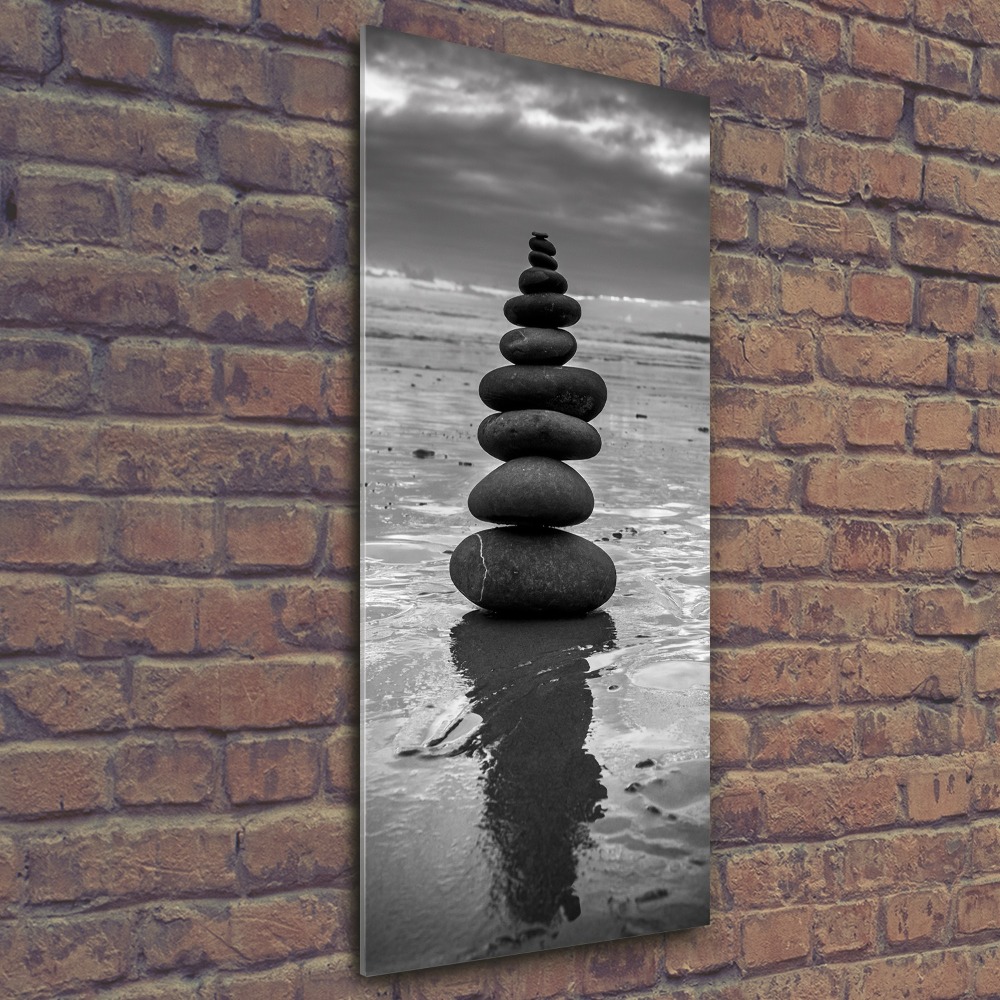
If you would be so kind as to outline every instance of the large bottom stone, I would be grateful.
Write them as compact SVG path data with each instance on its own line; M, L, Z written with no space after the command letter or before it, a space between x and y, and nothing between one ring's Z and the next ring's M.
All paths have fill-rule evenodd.
M594 507L594 496L587 482L575 469L553 458L538 456L523 456L508 461L488 474L471 491L468 501L469 510L476 519L500 524L559 527L578 524L590 517Z
M557 529L504 527L488 529L467 537L454 549L450 564L451 579L458 590L473 603L486 610L511 617L566 617L586 614L610 600L616 585L615 565L605 551L585 538Z
M478 441L483 450L504 462L522 456L538 455L561 460L584 460L594 457L600 451L602 442L599 433L590 423L555 410L537 409L523 409L491 414L482 421L478 430Z

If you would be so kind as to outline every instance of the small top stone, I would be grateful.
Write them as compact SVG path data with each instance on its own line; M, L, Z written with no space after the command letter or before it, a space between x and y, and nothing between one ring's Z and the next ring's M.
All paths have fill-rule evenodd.
M532 231L531 235L538 238L547 239L549 235L547 232Z

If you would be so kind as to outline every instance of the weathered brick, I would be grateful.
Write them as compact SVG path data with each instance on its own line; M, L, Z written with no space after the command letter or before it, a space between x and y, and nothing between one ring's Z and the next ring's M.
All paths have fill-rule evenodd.
M783 188L785 184L785 140L782 132L774 129L760 128L736 122L721 121L716 129L713 142L717 171L724 177L767 187Z
M356 863L357 817L353 810L343 805L327 805L308 809L292 807L272 809L248 820L244 827L241 848L241 857L248 874L256 887L277 888L312 885L347 873Z
M789 264L781 268L781 309L785 312L795 314L810 312L825 318L840 316L846 307L844 274L836 267L806 267Z
M923 55L925 60L924 79L928 85L968 96L972 89L974 50L942 39L930 37L923 40Z
M971 777L971 787L972 803L976 810L981 813L1000 810L1000 765L989 755L986 760L980 759L975 763Z
M915 404L913 412L913 448L918 451L969 451L972 441L972 408L963 400L920 400Z
M921 61L921 38L916 32L896 26L858 19L853 26L851 34L850 63L853 68L891 77L908 82L924 82Z
M860 636L890 636L898 633L901 623L903 604L898 588L845 582L831 583L810 581L802 584L798 595L801 606L799 633L802 637L848 641Z
M108 507L99 500L56 500L20 498L0 501L0 520L4 525L4 532L0 537L0 564L15 567L93 567L102 561L108 532Z
M833 447L839 442L841 422L839 408L839 399L834 393L822 392L792 392L772 397L770 409L770 426L775 443L783 448L815 447Z
M353 419L359 415L359 386L360 378L358 357L351 351L339 351L329 357L323 369L322 393L326 412L333 419Z
M976 593L968 595L962 590L955 586L944 587L920 589L913 596L913 630L916 635L939 636L975 636L989 633L998 611L996 597L991 594L983 595Z
M266 569L283 568L303 568L311 565L316 555L319 538L319 525L321 512L311 505L301 504L267 504L244 503L236 505L228 505L225 510L225 552L232 566L241 569L253 567Z
M229 36L225 38L207 35L178 33L173 37L172 52L172 63L175 82L181 95L204 102L267 107L273 103L272 86L267 45L260 41Z
M838 661L840 697L848 701L862 701L905 698L916 695L937 701L954 700L960 694L962 677L966 667L966 654L961 648L948 644L901 642L883 642L867 640L843 652Z
M458 17L453 10L442 9L439 4L418 0L387 0L382 17L382 26L423 36L488 49L500 49L503 41L503 28L501 20L485 10L462 9ZM508 51L519 54L516 47Z
M789 516L774 516L756 519L751 522L749 534L752 541L751 551L759 551L759 561L762 569L782 572L819 569L825 560L828 534L826 527L812 518Z
M291 725L314 725L335 721L343 711L351 668L339 654L328 654L322 657L264 658L256 660L202 660L188 662L141 659L136 663L132 702L138 724L158 729L208 728L227 730L250 728L279 728Z
M891 944L903 944L931 946L945 944L945 939L951 893L943 889L926 889L890 895L882 901L887 939Z
M54 91L0 92L0 140L9 154L20 153L30 156L57 156L64 161L147 172L193 173L199 166L198 143L203 125L201 116L190 111L170 110L134 101L113 100L89 95L83 98Z
M898 526L896 533L896 547L895 568L904 573L944 573L957 566L957 532L954 524L950 522L926 522Z
M107 809L111 805L110 784L108 773L109 753L107 749L34 742L10 745L0 753L0 811L7 817L28 818Z
M296 277L257 273L219 272L204 277L193 284L185 301L184 318L192 330L220 340L241 342L292 341L305 339L308 324L309 302L308 289L304 281Z
M977 694L981 697L997 696L1000 691L1000 640L989 638L984 638L977 644L974 655L975 671L975 687Z
M756 570L759 565L759 552L756 536L751 534L749 521L745 518L725 518L717 517L712 519L711 530L711 565L713 573L743 573Z
M44 74L60 62L59 34L53 9L41 0L13 0L0 10L0 68L34 74Z
M870 997L902 997L917 991L924 996L948 1000L957 1000L966 995L970 974L970 956L962 951L952 950L908 955L897 958L872 958L862 963L857 963L850 969L847 979L848 995Z
M796 644L761 645L745 650L715 650L712 661L712 695L714 704L736 708L757 707L770 705L825 704L831 700L832 685L840 656L829 648L818 648Z
M117 547L120 558L138 568L167 570L173 567L188 573L209 571L215 552L214 529L214 505L209 501L190 501L182 499L130 498L122 502L119 515Z
M947 384L948 347L947 340L905 336L901 334L843 333L835 332L823 332L819 338L820 357L823 370L830 378L883 388L887 385L937 387Z
M987 332L996 337L1000 332L1000 286L982 285L982 320Z
M57 650L65 645L69 636L70 621L67 585L63 579L53 576L20 572L16 573L0 573L0 652L45 652Z
M993 945L974 950L972 960L973 968L974 990L973 995L978 998L989 998L1000 994L1000 947Z
M903 20L908 16L910 9L910 0L822 0L823 5L834 9L874 15L895 20Z
M713 459L712 478L712 505L720 507L744 507L768 510L777 510L788 507L790 503L792 483L792 470L789 464L762 458L747 458L740 455L716 454Z
M231 802L238 804L258 802L276 802L307 798L315 794L319 785L320 751L319 744L313 740L295 737L239 740L228 745L225 752L225 786Z
M978 53L980 62L979 91L981 96L996 100L1000 98L1000 52L993 49L980 49Z
M847 443L861 447L902 448L906 442L906 424L907 420L906 403L900 398L887 396L865 396L851 397L846 404L844 430Z
M987 930L994 931L1000 929L1000 881L962 887L957 892L957 930L962 934L973 934Z
M958 0L954 2L947 0L915 0L914 21L921 27L947 35L978 43L997 44L1000 40L1000 14L990 0Z
M149 24L133 17L125 17L77 4L64 10L62 22L62 41L70 67L81 77L136 87L152 86L160 82L166 63L158 35Z
M217 252L225 247L231 231L234 199L232 193L220 185L191 185L155 179L142 179L129 187L131 218L131 234L134 245L143 249L188 254Z
M754 913L744 918L742 929L742 958L748 968L755 969L805 957L811 949L810 939L812 911L811 907L799 906Z
M120 210L117 196L115 175L105 171L87 170L68 171L64 169L41 166L28 166L19 171L17 189L17 232L36 239L74 241L94 243L114 243L121 234Z
M876 576L887 573L891 567L892 547L892 536L887 527L875 521L850 519L838 521L831 537L831 568L836 572L845 572Z
M862 257L881 264L887 262L890 254L890 237L886 220L859 210L765 197L758 202L759 238L761 245L773 251L789 251L810 256L830 257L840 262Z
M711 365L713 376L742 381L775 381L784 383L807 381L811 376L814 366L813 338L809 331L800 327L790 327L779 321L764 320L742 324L720 317L712 325L712 344Z
M289 115L335 122L357 121L359 98L357 67L340 58L295 51L278 51L272 61L277 105Z
M85 402L89 394L92 365L92 351L89 343L83 338L42 334L22 334L7 330L0 342L0 368L5 373L0 385L0 404L21 407L48 409L75 409Z
M750 205L749 196L745 191L722 189L713 186L710 192L710 208L711 218L710 229L711 239L719 242L740 243L749 236L749 219Z
M330 571L339 572L358 569L359 563L359 534L357 509L348 507L335 507L329 510L327 532L327 564Z
M919 323L922 328L948 333L969 334L974 332L978 314L978 285L969 282L946 279L925 278L920 281L919 304Z
M327 791L351 797L356 795L359 784L359 752L360 748L359 733L354 726L338 726L327 739L324 745L325 769L326 776L325 787Z
M818 907L814 909L813 930L818 952L825 958L863 952L872 948L876 940L877 930L876 923L878 910L875 901L853 901Z
M739 49L748 53L788 59L798 63L828 65L839 56L841 31L839 19L817 11L766 0L750 0L750 4L737 0L718 0L706 7L705 14L709 37L713 45L726 49Z
M273 196L248 199L243 204L241 216L241 245L243 258L259 267L280 268L294 267L314 270L323 269L332 263L338 251L338 214L334 206L324 199L300 196Z
M317 324L322 335L337 345L351 345L357 343L360 328L358 280L355 274L334 268L316 282L315 303Z
M711 790L711 820L714 843L755 841L759 834L762 817L762 808L760 792L756 788L716 787Z
M256 970L249 972L220 975L212 978L208 987L215 1000L298 1000L302 976L299 966L293 963L284 963L280 966L267 970ZM342 996L339 992L330 995Z
M853 752L854 713L841 709L807 709L788 713L764 715L755 720L751 759L756 767L820 763L830 761L844 761L850 758Z
M214 747L203 738L169 737L161 740L141 739L118 743L113 760L115 798L120 804L130 806L195 804L204 802L213 794L217 769Z
M797 143L797 178L802 189L821 193L825 200L834 200L847 203L861 188L861 160L863 151L854 145L822 137L803 135Z
M194 342L154 341L120 338L111 344L105 376L105 395L112 409L118 411L170 415L208 413L217 408L213 398L213 371L209 351L204 345Z
M727 767L745 765L749 754L750 725L742 716L735 713L725 713L717 711L712 713L710 723L710 738L712 749L712 765L718 767Z
M851 313L858 319L890 325L908 325L912 319L914 283L908 275L877 272L853 271L849 283L849 305Z
M862 755L867 757L886 756L913 756L921 754L942 754L955 747L961 746L960 731L962 720L958 711L951 705L926 704L913 701L907 701L899 704L874 707L859 713L859 745ZM921 809L911 796L909 804L911 819L920 819ZM919 780L915 786L919 798Z
M378 0L302 0L260 0L260 18L263 23L275 27L284 34L313 39L335 38L358 44L362 25L376 23L380 7Z
M769 261L759 257L750 257L731 254L714 254L711 260L711 290L713 307L718 310L730 311L741 317L770 313L774 306L774 270Z
M962 537L962 566L973 572L991 573L1000 572L1000 549L997 544L1000 540L1000 522L992 521L974 521L964 526Z
M233 349L225 352L222 357L225 409L227 415L244 418L270 418L316 422L327 414L322 395L324 368L323 357L302 352Z
M1000 500L1000 471L995 464L986 460L969 460L943 464L940 473L942 511L957 514L996 514Z
M920 202L923 188L923 159L920 155L891 146L866 145L860 149L860 195L864 200L875 199L906 202L916 204Z
M723 584L714 587L711 614L712 637L718 640L739 643L761 638L779 638L794 635L799 607L799 594L793 586L786 584Z
M964 831L945 830L905 831L847 839L844 844L844 891L851 894L893 893L903 886L948 882L960 876L965 868L968 838Z
M934 468L927 462L903 458L871 459L850 459L830 457L814 459L805 468L804 501L807 505L825 510L864 511L880 511L917 514L928 512L934 480Z
M836 898L838 878L842 865L839 853L832 845L822 844L779 845L757 845L732 851L724 858L726 887L736 906L742 908L762 908L801 903L829 901Z
M904 96L903 87L849 78L845 79L830 79L824 82L820 91L820 122L827 128L837 133L884 139L892 138L902 117Z
M914 136L917 144L977 155L992 161L1000 160L1000 109L967 101L960 101L928 95L918 95L914 103Z
M123 671L118 666L81 664L70 660L53 665L19 663L3 674L3 685L6 695L21 714L53 733L66 733L124 729L128 714L124 690Z
M992 169L978 165L972 165L939 157L929 157L925 172L924 203L932 208L955 214L971 216L994 222L1000 221L1000 210L996 201L1000 196L1000 170Z

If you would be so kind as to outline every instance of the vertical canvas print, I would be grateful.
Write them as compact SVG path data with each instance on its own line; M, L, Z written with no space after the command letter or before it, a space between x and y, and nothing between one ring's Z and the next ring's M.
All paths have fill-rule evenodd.
M687 928L709 920L709 513L708 102L705 98L369 27L363 35L363 413L362 854L361 963L373 975Z

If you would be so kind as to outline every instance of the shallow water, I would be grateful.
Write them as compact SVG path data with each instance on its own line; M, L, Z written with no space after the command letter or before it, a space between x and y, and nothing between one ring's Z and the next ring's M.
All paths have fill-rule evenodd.
M369 975L693 926L708 920L708 346L705 340L645 335L584 317L574 331L581 347L571 364L595 369L609 384L609 405L593 422L604 439L599 456L573 465L589 482L597 499L594 516L573 531L597 541L617 563L618 591L601 610L579 620L532 622L500 620L475 609L453 588L448 573L449 553L462 538L484 527L465 507L470 488L499 463L480 450L475 430L488 411L477 396L482 374L506 363L495 346L507 328L500 299L368 281L366 285L365 410L365 518L363 963Z

